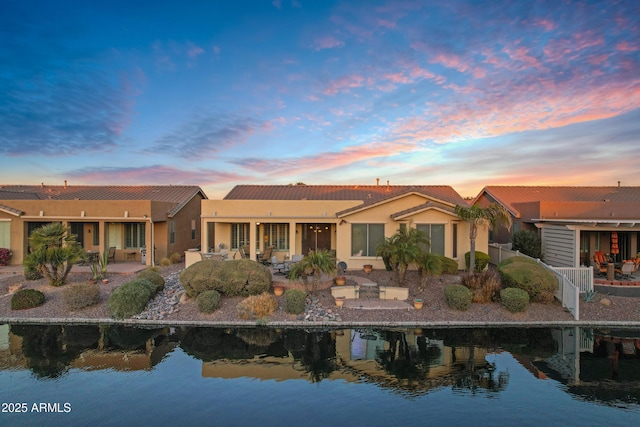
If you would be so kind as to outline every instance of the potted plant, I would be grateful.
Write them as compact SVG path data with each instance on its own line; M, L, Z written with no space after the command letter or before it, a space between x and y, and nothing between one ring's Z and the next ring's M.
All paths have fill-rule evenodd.
M373 268L374 267L370 264L367 264L363 265L363 271L366 273L371 273Z
M414 304L414 308L418 310L422 309L424 301L420 298L415 298L413 304Z
M344 276L336 276L335 281L336 285L338 286L342 286L345 284L346 280Z
M346 296L339 296L335 297L335 302L337 307L342 307L346 298L344 297Z
M274 294L275 296L279 296L283 295L285 289L283 285L275 284L277 285L273 285Z
M10 259L11 259L12 254L10 250L6 248L0 248L0 266L4 266L8 264Z

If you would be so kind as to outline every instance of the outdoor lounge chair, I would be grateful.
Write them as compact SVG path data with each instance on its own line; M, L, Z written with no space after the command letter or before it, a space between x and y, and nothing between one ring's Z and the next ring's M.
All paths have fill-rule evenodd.
M260 262L262 262L262 264L267 265L271 263L271 259L273 250L273 246L268 246L270 247L265 248L264 252L261 256L261 258Z
M620 277L620 278L629 280L631 279L631 275L636 271L636 263L629 261L625 261L620 269L615 269L615 273L621 276Z
M607 272L607 268L606 264L598 262L594 257L591 262L594 271L594 275L599 276L606 276Z

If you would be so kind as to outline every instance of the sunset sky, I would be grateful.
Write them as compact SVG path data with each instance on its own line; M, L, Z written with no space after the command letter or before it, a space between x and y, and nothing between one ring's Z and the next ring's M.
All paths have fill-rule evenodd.
M221 198L236 184L375 184L376 179L393 184L450 185L463 196L474 196L486 185L640 185L640 1L420 1L239 0L227 1L66 1L0 0L0 184L122 184L188 184L201 186L210 199Z

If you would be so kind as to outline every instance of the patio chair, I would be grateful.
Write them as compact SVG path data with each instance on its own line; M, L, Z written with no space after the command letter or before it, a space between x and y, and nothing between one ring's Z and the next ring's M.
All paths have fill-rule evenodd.
M284 262L279 262L276 256L275 255L271 257L271 266L276 273L276 270L278 274L285 274L285 272L286 266Z
M108 254L108 260L106 261L113 260L113 264L114 263L116 262L115 258L116 252L116 247L109 247Z
M602 264L597 261L594 257L591 261L592 266L594 271L594 275L601 276L606 276L607 271L607 267L606 264Z
M632 275L636 268L636 263L628 261L627 261L622 264L622 267L619 269L615 269L615 273L619 275L620 275L621 280L622 279L630 280Z
M265 248L264 252L260 261L262 264L267 265L271 263L271 259L273 251L273 246L268 246L270 247Z

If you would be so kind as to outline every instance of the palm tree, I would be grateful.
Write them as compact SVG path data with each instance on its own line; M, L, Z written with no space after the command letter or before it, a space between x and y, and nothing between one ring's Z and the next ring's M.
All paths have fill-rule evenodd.
M386 238L379 243L376 248L376 255L388 259L389 263L396 275L396 280L399 286L404 285L405 276L409 265L416 263L425 252L425 246L429 245L429 240L424 233L414 228L404 227L398 230L393 236Z
M469 223L470 252L469 271L475 271L475 242L477 235L478 226L489 225L495 227L498 225L506 225L510 230L512 223L511 216L507 210L501 204L493 203L484 208L477 205L465 206L457 205L455 208L456 215L461 219Z
M76 236L70 233L70 227L66 227L59 223L50 223L39 228L34 231L29 238L29 243L31 248L31 252L28 256L26 263L35 266L39 272L49 280L49 284L53 286L60 286L64 284L73 264L83 259L84 255L84 250L76 240Z
M313 292L317 289L322 273L331 274L335 271L336 267L335 259L329 251L320 249L315 251L311 250L303 259L292 266L289 272L289 279L297 279L302 277L306 286L306 278L308 275L312 275Z

